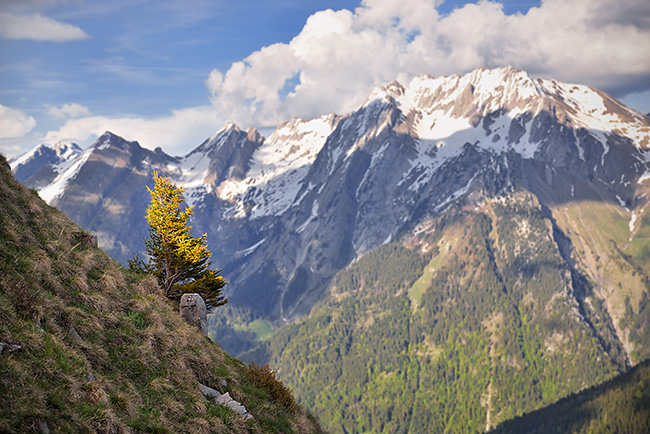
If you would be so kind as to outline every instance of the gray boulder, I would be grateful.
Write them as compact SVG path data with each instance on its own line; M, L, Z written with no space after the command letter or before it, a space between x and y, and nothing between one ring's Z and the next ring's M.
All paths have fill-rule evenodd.
M41 434L50 434L51 431L50 430L48 426L46 421L41 421L38 426L38 429Z
M202 297L196 293L187 293L182 295L180 302L180 312L182 316L188 323L197 327L205 337L207 334L207 311L205 303Z

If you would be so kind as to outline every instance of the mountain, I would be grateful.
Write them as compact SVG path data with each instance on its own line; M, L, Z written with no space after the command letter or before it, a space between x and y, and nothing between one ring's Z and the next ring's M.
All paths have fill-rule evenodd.
M596 384L628 369L629 359L648 358L648 290L646 285L640 303L629 309L617 327L595 283L578 281L579 277L566 263L558 246L559 233L536 198L529 193L518 192L464 206L454 206L440 217L420 226L417 232L373 250L334 277L322 301L301 321L282 328L241 357L274 365L305 406L313 410L332 433L401 432L417 433L444 432L477 433ZM626 343L617 337L618 326L644 337L634 343L635 353L627 354ZM630 258L627 267L637 266L637 261ZM647 270L640 277L647 286Z
M311 120L291 119L265 139L255 129L244 131L229 123L185 157L172 157L107 134L80 156L48 186L32 185L50 202L99 237L100 245L121 262L141 250L148 194L144 188L155 168L186 189L186 200L196 208L192 224L198 233L207 233L213 260L227 278L230 303L210 317L213 338L232 351L258 361L271 362L297 394L334 432L477 432L536 409L609 378L650 357L649 291L650 287L650 227L645 216L650 178L650 125L647 118L600 91L586 86L530 77L526 72L507 67L448 77L418 76L406 85L395 82L374 89L357 109L345 115L332 114Z
M146 233L143 222L138 222L149 201L142 185L155 168L187 188L186 199L195 206L195 229L208 234L215 261L229 276L233 305L243 305L255 317L263 317L279 324L307 313L334 274L365 253L413 228L426 218L443 213L451 204L477 194L491 197L520 188L535 194L546 207L588 201L613 205L630 220L630 238L637 237L648 184L648 121L644 116L628 108L602 92L583 86L530 78L526 73L508 67L491 70L479 69L463 76L440 77L418 76L406 87L396 82L373 90L360 108L344 116L329 115L309 121L295 119L283 124L266 140L253 129L244 132L230 123L185 157L169 157L161 151L153 152L108 133L74 160L53 167L59 176L45 187L32 177L25 183L88 230L98 234L101 246L122 262L142 249L141 239Z
M188 432L233 433L322 432L316 420L298 407L284 405L291 397L285 394L282 401L275 396L279 383L254 366L248 367L229 355L182 319L177 304L166 299L154 279L131 275L94 245L90 235L15 181L8 169L0 168L0 334L0 432L65 432L164 433ZM228 407L211 402L203 396L199 382L227 393L246 408L253 419L246 419ZM5 165L4 157L0 156L0 166Z
M75 158L81 153L82 149L75 143L69 143L59 142L52 146L42 144L30 151L9 162L15 177L18 181L23 182L32 177L44 167L66 162Z
M504 423L491 432L496 433L525 433L536 434L566 432L580 433L597 432L638 433L650 431L650 368L650 359L624 373L602 384L570 396L558 402L534 412Z

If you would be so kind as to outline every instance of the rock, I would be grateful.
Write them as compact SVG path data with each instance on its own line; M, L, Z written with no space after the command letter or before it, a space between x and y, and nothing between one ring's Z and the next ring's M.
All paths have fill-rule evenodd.
M2 353L4 349L5 345L5 343L1 342L0 343L0 353Z
M208 399L214 400L218 400L221 396L221 394L214 389L211 388L200 383L198 383L201 391Z
M38 426L38 429L41 434L50 434L50 431L46 421L41 421Z
M245 407L236 401L231 401L226 404L226 406L230 408L235 412L241 415L242 415L248 412L247 411Z
M198 383L201 391L207 398L217 404L225 406L229 408L238 414L244 417L245 420L249 420L253 418L253 417L242 404L232 399L229 393L221 394L214 389L211 388L200 383Z
M196 293L187 293L182 295L180 302L180 312L182 316L188 323L197 327L205 337L207 334L207 311L205 303L201 296Z
M94 375L90 372L87 373L87 378L89 382L94 382L95 380L95 379Z
M221 381L220 379L219 386L223 389L227 387L227 383L226 380L222 379Z
M81 340L81 338L77 331L76 331L75 327L71 327L69 331L70 335L71 335L75 338Z
M230 397L229 393L226 393L217 398L216 402L220 404L225 405L234 400Z

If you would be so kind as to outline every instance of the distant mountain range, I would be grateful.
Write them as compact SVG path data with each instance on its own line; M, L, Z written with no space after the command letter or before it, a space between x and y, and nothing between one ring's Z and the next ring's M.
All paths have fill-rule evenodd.
M56 165L67 161L72 160L80 154L82 150L76 143L69 143L59 142L51 146L42 144L16 159L10 161L10 165L14 168L13 172L14 176L18 181L23 182L29 179L46 166Z
M218 265L228 272L233 301L249 300L263 288L266 297L261 306L251 306L257 315L277 320L307 313L333 274L356 258L418 225L425 218L441 214L446 208L480 190L490 196L525 187L547 204L591 199L620 205L631 221L631 236L648 199L643 196L650 173L645 149L648 145L648 119L601 92L583 86L531 78L524 72L509 68L490 70L480 69L463 76L440 77L418 76L406 87L396 82L373 90L360 108L344 116L328 115L309 121L294 119L280 126L267 140L252 128L244 132L231 122L185 157L171 157L159 149L150 151L107 132L82 153L76 145L50 148L43 146L10 163L16 175L51 204L63 210L86 229L99 234L101 247L122 262L142 249L141 238L147 234L142 217L149 202L145 186L155 168L186 189L186 201L195 206L195 229L207 233Z
M418 76L407 85L395 82L372 90L363 105L349 114L287 121L266 139L253 129L244 131L229 123L185 157L171 157L159 149L151 151L108 132L75 157L43 165L23 182L99 238L100 246L122 262L142 250L147 227L144 216L154 169L186 188L185 200L196 208L193 223L196 233L207 233L214 260L228 280L230 304L212 315L213 337L232 351L248 351L247 357L275 363L301 398L337 432L400 430L432 432L467 420L466 432L478 431L599 382L650 356L649 292L650 280L650 230L645 214L650 191L650 125L647 117L627 107L605 93L586 86L530 77L527 73L507 67L448 77ZM10 163L16 174L34 159L26 157ZM377 403L383 394L400 401L400 407ZM444 392L447 397L432 410L431 403ZM297 322L260 342L283 324Z

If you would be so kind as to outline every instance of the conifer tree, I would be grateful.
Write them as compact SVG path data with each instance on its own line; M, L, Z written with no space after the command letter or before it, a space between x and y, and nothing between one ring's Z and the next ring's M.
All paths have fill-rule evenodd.
M155 186L153 190L147 187L152 197L146 216L149 226L149 239L145 239L146 252L149 257L149 263L144 267L157 278L166 296L172 299L180 299L182 294L192 292L199 293L205 301L208 310L226 303L227 299L222 294L221 288L227 283L217 271L211 270L209 260L211 253L207 247L207 233L197 238L191 235L192 227L188 225L188 220L193 213L192 207L182 208L184 188L173 185L167 177L161 177L154 171Z

